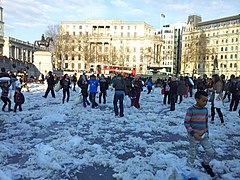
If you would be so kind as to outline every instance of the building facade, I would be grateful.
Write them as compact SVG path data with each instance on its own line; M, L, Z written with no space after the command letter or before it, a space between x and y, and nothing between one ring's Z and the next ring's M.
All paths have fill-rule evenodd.
M155 34L155 29L151 26L144 22L139 22L115 20L86 20L88 21L76 22L62 22L60 26L61 30L60 36L58 38L58 43L62 45L61 50L55 56L54 66L58 69L65 69L78 71L89 70L98 73L104 73L104 67L112 65L135 68L137 70L137 74L146 74L149 66L159 66L160 60L160 50L162 41ZM63 44L68 45L63 47Z
M188 24L185 28L183 32L182 43L182 54L181 69L181 73L185 75L196 76L201 76L205 74L209 76L217 72L220 74L225 74L229 78L231 74L240 75L240 32L240 15L235 15L237 16L232 16L213 20L209 21L202 22L200 17L192 16L189 17Z
M180 23L176 24L164 25L160 31L158 31L158 34L161 38L163 42L163 44L161 49L160 60L161 58L160 67L160 72L170 74L174 74L176 75L180 73L181 50L181 41L182 29L187 25L184 23Z
M0 54L2 57L3 53L4 39L3 40L4 34L4 27L3 14L3 10L1 2L0 3Z

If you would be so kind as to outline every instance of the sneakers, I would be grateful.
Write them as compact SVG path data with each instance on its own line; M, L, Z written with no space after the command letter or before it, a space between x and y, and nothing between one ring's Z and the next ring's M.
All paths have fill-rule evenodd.
M211 167L208 165L204 164L204 162L200 163L202 164L202 166L211 177L214 177L215 176L214 172L213 172Z

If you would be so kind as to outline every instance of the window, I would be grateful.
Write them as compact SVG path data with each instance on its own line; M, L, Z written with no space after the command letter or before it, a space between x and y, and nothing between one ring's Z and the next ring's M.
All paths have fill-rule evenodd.
M137 32L134 32L134 37L137 37Z
M82 26L79 26L79 29L82 29Z
M117 26L114 26L114 29L117 30Z
M130 37L130 32L129 33L128 31L127 36Z
M235 54L235 58L237 58L237 54Z
M121 30L125 29L124 28L124 26L121 26Z
M230 63L230 68L232 68L232 63Z
M237 63L235 63L234 66L234 68L237 68Z
M232 42L234 42L234 39L232 37Z
M68 60L68 55L66 53L65 58L65 60Z
M81 55L78 55L78 60L81 60Z
M231 53L230 58L231 59L233 59L233 55Z
M77 33L73 32L73 36L77 35L75 34Z
M216 44L218 44L218 40L216 40Z
M79 35L82 36L82 32L79 32Z
M236 38L236 42L238 42L238 38Z
M227 49L229 48L225 47L225 51L227 51Z
M134 54L133 58L133 62L136 62L136 56Z
M224 67L223 66L222 62L220 65L220 68Z
M231 48L232 51L234 49L232 45Z
M235 50L238 50L238 46L237 47L236 45Z
M71 68L74 69L75 67L74 63L72 63Z
M121 37L123 37L123 32L121 32Z
M67 70L68 66L68 63L65 63L65 67Z
M128 30L130 30L130 26L128 26Z
M225 59L227 59L227 55L225 55Z
M223 51L223 47L221 47L221 51Z
M74 56L72 56L72 60L74 60Z
M223 59L223 55L221 55L221 59Z
M234 33L234 30L232 30L232 33Z
M228 43L228 39L226 39L225 42Z

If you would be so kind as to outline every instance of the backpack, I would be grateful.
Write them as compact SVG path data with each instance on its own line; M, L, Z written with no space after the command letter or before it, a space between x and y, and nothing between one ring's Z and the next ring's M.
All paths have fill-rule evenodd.
M170 91L170 87L168 83L166 83L165 90L165 91L169 92L167 91Z

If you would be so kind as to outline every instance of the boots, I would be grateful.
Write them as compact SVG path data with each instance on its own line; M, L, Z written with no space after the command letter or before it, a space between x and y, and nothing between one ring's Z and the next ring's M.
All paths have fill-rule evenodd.
M220 116L221 124L224 124L223 116Z

